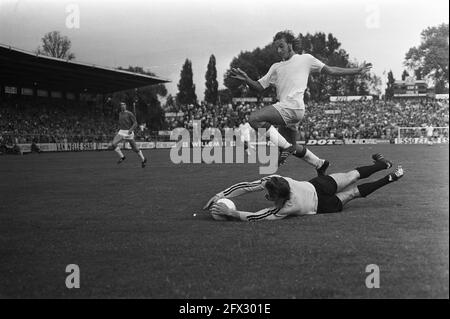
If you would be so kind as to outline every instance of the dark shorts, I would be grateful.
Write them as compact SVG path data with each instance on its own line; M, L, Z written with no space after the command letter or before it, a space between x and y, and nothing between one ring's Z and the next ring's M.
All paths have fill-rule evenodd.
M325 175L327 176L319 176L312 179L309 182L315 187L318 198L317 214L330 213L334 213L342 211L343 207L342 203L339 198L335 195L337 191L337 185L335 180L331 176Z

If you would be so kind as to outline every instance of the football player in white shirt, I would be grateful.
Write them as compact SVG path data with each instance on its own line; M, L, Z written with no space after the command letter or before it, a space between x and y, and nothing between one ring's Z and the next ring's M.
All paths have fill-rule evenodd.
M345 204L354 199L367 196L378 189L401 178L404 173L402 167L398 166L395 171L374 182L354 185L358 180L366 178L379 171L392 167L392 163L384 158L380 153L372 155L375 164L356 168L346 173L338 173L319 176L309 181L297 181L290 178L277 175L268 176L254 182L245 182L236 184L213 196L205 205L204 209L209 209L215 214L221 215L231 220L253 221L264 220L278 220L290 216L296 216L340 212ZM255 191L264 191L266 199L273 202L273 206L254 212L239 211L229 208L222 203L216 203L220 198L231 198Z
M359 68L344 68L328 66L309 54L296 54L294 50L296 39L291 31L281 31L274 36L273 43L282 61L272 65L267 74L257 81L252 80L245 72L238 68L231 68L231 77L244 82L254 89L261 92L271 85L276 87L278 102L254 112L250 115L249 123L257 132L259 128L265 128L267 134L272 142L283 150L280 155L279 165L284 164L288 156L292 154L303 159L317 169L319 175L324 175L329 163L325 159L320 159L314 154L303 146L297 146L295 141L298 123L303 119L305 112L305 106L303 98L310 73L320 73L338 76L362 74L369 71L371 67L370 62ZM274 125L289 127L288 141L275 129Z
M433 138L434 128L431 123L430 125L429 125L425 127L427 136L427 142L429 146L433 145Z
M244 120L242 122L238 127L241 141L244 145L244 147L249 155L250 155L250 150L254 149L254 146L250 144L251 140L251 131L253 130L249 123Z

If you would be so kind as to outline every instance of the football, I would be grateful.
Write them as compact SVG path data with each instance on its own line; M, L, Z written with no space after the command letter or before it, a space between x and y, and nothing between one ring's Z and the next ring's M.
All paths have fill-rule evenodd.
M225 204L228 208L236 210L236 206L234 202L229 199L225 198L222 198L218 200L217 203L221 203ZM216 214L211 211L211 215L215 220L224 221L229 219L228 216L224 216L222 215Z

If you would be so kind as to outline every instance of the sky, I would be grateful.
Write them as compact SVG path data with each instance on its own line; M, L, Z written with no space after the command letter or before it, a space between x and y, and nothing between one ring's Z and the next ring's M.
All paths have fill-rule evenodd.
M206 70L211 53L215 56L218 75L219 88L224 88L223 77L231 62L241 51L249 51L269 44L277 31L292 30L294 35L319 32L332 33L341 43L341 47L348 52L352 60L372 62L373 66L372 72L385 80L387 71L392 70L398 80L404 69L404 57L409 48L420 45L420 32L430 26L436 26L449 21L449 0L230 0L65 0L0 0L0 43L26 50L34 51L40 44L42 36L49 31L57 30L70 38L77 61L109 67L141 66L157 75L172 80L166 86L170 94L175 95L182 67L186 59L191 60L197 97L202 100L204 96Z

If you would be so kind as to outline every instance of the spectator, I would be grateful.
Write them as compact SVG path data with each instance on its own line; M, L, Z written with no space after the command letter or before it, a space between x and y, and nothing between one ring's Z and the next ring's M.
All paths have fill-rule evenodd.
M300 138L304 140L310 138L380 138L391 139L397 137L397 126L419 127L429 123L436 127L447 127L449 123L449 100L425 100L373 101L329 102L325 103L309 102L306 116L300 127ZM39 143L76 142L109 142L115 133L116 125L116 116L109 114L103 114L89 108L80 106L78 102L65 101L66 105L61 105L56 101L47 101L42 104L35 105L30 103L5 100L0 103L0 134L16 136L18 140L17 144L34 142L35 145ZM210 127L218 128L223 131L226 127L235 128L243 121L247 121L250 113L264 106L263 103L240 103L217 105L202 102L198 105L175 105L165 111L177 113L176 117L167 117L165 122L169 131L177 127L182 127L192 130L192 120L200 120L202 129ZM136 138L143 140L150 140L150 130L144 126L136 132ZM409 136L421 136L423 132L408 132ZM337 110L341 113L324 112L328 110Z

